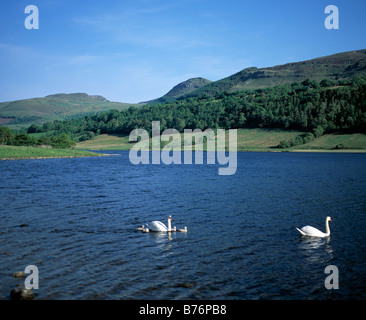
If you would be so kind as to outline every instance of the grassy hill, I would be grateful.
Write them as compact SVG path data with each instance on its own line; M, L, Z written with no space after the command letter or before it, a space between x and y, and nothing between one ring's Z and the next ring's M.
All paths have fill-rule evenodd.
M366 134L327 134L318 138L307 144L286 149L280 149L276 148L281 140L288 140L293 139L297 136L303 134L304 132L292 130L270 129L257 128L255 129L237 129L237 151L311 151L356 152L366 152ZM129 135L119 135L103 134L91 140L85 141L77 144L76 148L90 150L128 150L136 143L129 143ZM336 146L342 144L345 149L336 149ZM184 136L181 133L181 138L182 144Z
M366 77L366 49L355 51L351 51L305 61L292 63L265 68L247 68L226 78L213 82L199 77L189 79L177 85L162 97L144 103L157 104L206 94L213 95L219 92L233 92L245 89L254 89L270 87L285 83L300 82L306 79L320 81L324 79L337 80L348 80L354 77ZM109 101L101 96L89 95L85 93L74 93L72 94L55 94L40 98L27 99L0 103L0 125L6 125L13 129L17 129L21 127L29 127L32 123L39 124L55 120L62 120L113 109L120 110L128 108L131 104Z
M102 134L90 140L82 141L84 142L77 143L76 148L86 150L129 150L134 144L129 142L129 135L117 134Z
M237 145L238 151L274 151L276 146L278 145L281 140L287 140L295 138L298 135L304 133L297 131L287 131L276 129L238 129L238 138ZM93 150L128 150L136 143L129 143L129 135L119 135L103 134L90 140L81 142L76 145L76 149ZM183 151L184 139L191 139L190 136L185 136L181 134L181 145Z
M81 157L100 156L102 155L86 151L66 149L59 149L47 148L24 146L16 146L0 145L0 160L8 160L31 159L58 158L68 158Z
M155 104L172 101L184 95L194 91L210 83L211 83L211 81L204 78L198 77L196 78L192 78L180 83L172 88L168 93L161 97L156 99L145 102L141 103Z
M22 127L28 127L32 124L40 124L55 120L61 120L90 114L94 114L101 111L108 111L112 109L122 110L128 108L131 104L112 102L101 96L89 95L85 93L74 93L72 94L57 94L51 95L41 98L37 98L13 101L0 103L0 125L5 125L13 129L16 129Z
M346 152L366 152L366 134L358 133L353 134L326 134L314 140L307 144L302 145L290 148L287 150L294 151L296 150L301 151L323 151Z
M196 96L203 94L208 94L212 95L218 92L233 92L245 89L257 89L271 87L282 84L296 82L301 82L307 79L314 80L319 82L324 79L337 80L349 80L355 77L366 77L366 49L346 52L299 62L290 63L266 68L259 68L253 67L245 69L228 77L215 82L212 82L200 88L181 97L182 98Z

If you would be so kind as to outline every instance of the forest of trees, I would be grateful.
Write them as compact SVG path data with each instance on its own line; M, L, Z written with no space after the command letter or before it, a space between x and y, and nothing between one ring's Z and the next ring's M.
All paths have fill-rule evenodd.
M26 133L15 134L12 130L7 127L0 127L0 145L25 146L48 146L53 148L64 149L70 148L76 145L76 142L69 137L66 133L62 133L58 135L54 135L50 136L44 135L39 138L34 137Z
M338 81L326 80L319 82L307 80L300 83L287 84L264 89L248 90L231 93L224 92L220 93L204 94L197 96L151 106L134 107L121 111L113 110L86 117L61 121L48 122L42 125L33 125L28 128L27 133L46 132L48 137L57 136L65 134L75 141L84 141L103 133L129 134L133 129L140 128L151 132L151 121L160 121L162 131L168 128L174 128L181 132L185 129L214 129L221 128L225 129L238 128L279 128L305 131L310 133L300 138L303 143L325 133L336 132L366 132L366 78L355 78L349 81L345 80Z

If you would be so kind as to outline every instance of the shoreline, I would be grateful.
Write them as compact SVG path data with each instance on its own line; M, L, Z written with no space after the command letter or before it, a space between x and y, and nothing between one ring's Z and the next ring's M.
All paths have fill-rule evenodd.
M115 156L119 156L119 154L96 153L94 153L90 152L90 155L84 155L64 156L42 156L36 157L38 156L30 157L14 157L4 158L0 158L0 161L5 161L9 160L13 161L18 160L34 160L53 159L61 159L80 158L98 157Z
M315 150L309 149L303 149L305 150L299 149L296 149L288 151L291 152L295 152L302 153L300 152L307 153L312 153L310 152L319 153L366 153L366 150L364 149L339 149L335 150L329 149L318 149L320 150L314 149ZM285 150L284 152L286 152Z
M296 149L292 150L237 150L237 152L260 152L264 153L271 152L297 153L353 153L351 154L360 153L358 154L366 153L366 149L344 149L338 150L316 149ZM82 158L93 157L114 156L118 156L119 154L96 153L92 153L89 155L85 155L63 156L50 156L16 157L0 158L0 161L5 161L10 160L8 161L23 160L31 160L54 159L59 159ZM128 150L110 150L113 151L130 151ZM99 150L102 151L106 151L109 149ZM98 151L97 149L92 151Z
M0 158L1 161L5 161L9 160L13 161L18 160L34 160L51 159L55 159L72 158L78 158L87 157L100 156L98 155L89 156L83 155L85 156L49 156L31 157L18 157L20 158L14 157L4 158Z
M78 150L62 149L44 148L24 146L14 146L0 145L0 160L4 161L9 160L28 160L49 159L68 158L91 157L95 157L105 156L109 155L102 152L98 152Z

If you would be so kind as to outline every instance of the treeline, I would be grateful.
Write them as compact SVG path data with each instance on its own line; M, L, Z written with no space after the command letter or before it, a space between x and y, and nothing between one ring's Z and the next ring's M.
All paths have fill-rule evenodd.
M66 149L75 146L76 142L69 137L65 132L59 135L55 135L49 136L44 135L38 138L32 136L26 133L15 134L12 130L7 127L0 127L0 145L25 146L48 146L53 148L62 149Z
M142 128L151 132L151 121L160 121L162 131L168 128L174 128L181 132L185 129L214 129L221 128L225 129L240 128L277 128L306 131L312 134L299 137L296 143L305 142L324 133L337 132L365 132L366 126L366 78L355 78L349 81L345 80L338 81L326 80L319 82L307 80L300 83L287 84L265 89L248 90L231 93L223 92L212 95L204 94L197 96L152 106L134 107L121 111L113 110L82 118L49 122L42 125L33 125L28 128L28 133L45 132L54 135L66 134L76 141L92 139L96 134L109 133L129 134L133 129Z

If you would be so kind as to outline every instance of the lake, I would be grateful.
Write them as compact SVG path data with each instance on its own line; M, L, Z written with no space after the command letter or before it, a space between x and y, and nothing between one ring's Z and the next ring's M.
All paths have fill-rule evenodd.
M366 299L366 154L306 153L238 153L238 165L236 173L230 176L218 176L218 165L134 165L130 163L128 151L112 151L113 155L105 157L4 161L0 161L0 255L1 299L9 299L9 294L16 284L24 284L24 279L16 279L11 276L15 271L23 271L27 265L36 265L39 271L39 290L34 290L37 299L245 299ZM159 220L166 224L168 215L172 215L172 225L178 228L188 227L188 233L143 233L135 229L153 220ZM311 225L325 232L325 219L327 215L332 217L330 238L324 239L313 239L300 236L295 227ZM329 265L337 266L339 273L339 289L326 289L324 282L329 275L324 270Z

